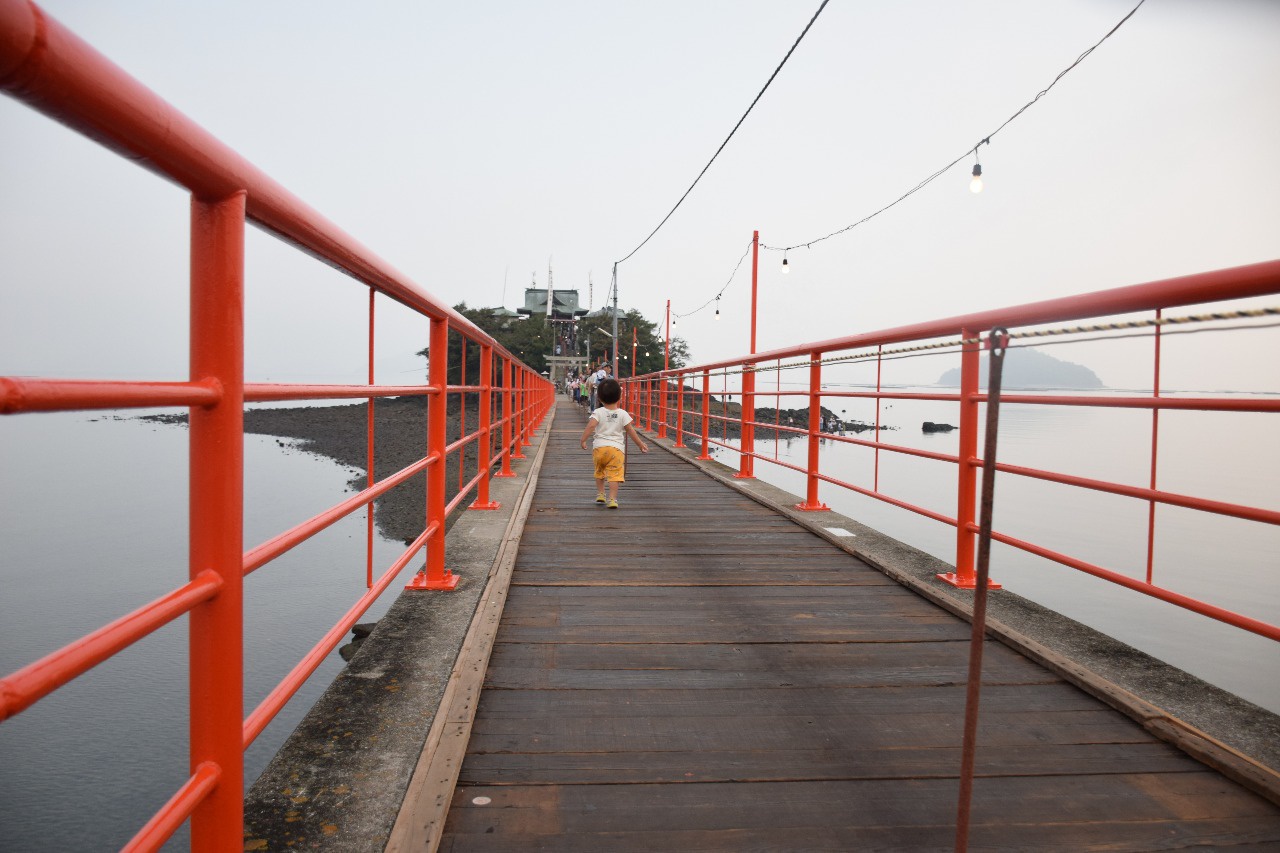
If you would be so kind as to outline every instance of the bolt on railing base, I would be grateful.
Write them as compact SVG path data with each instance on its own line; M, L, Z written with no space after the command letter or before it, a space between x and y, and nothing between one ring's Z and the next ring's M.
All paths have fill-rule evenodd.
M794 505L795 509L803 511L817 512L826 511L830 511L830 506L820 502L815 504L799 503Z
M475 501L467 508L474 510L497 510L501 508L502 504L496 501L490 501L486 503Z
M977 585L975 576L964 577L954 572L940 573L936 575L938 579L954 587L961 589L975 589ZM988 580L987 589L1003 589L1002 585L996 582Z
M429 579L425 571L421 571L415 575L413 579L404 589L409 590L453 591L457 587L460 577L449 570L445 570L443 577L437 580Z

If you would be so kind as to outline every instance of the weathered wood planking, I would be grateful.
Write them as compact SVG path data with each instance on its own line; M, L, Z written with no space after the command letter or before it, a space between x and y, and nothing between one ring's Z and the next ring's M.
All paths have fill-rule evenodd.
M595 505L589 458L577 445L583 416L562 403L516 565L513 582L440 850L582 851L951 849L967 661L968 626L824 541L659 451L631 454L618 512ZM986 658L971 844L974 849L1149 850L1280 844L1280 810L1152 737L1138 725L1002 645L990 643Z

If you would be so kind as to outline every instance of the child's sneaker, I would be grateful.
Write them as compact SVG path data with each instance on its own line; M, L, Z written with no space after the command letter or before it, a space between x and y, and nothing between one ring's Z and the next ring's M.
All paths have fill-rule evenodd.
M606 501L605 495L599 492L596 498L596 503L605 503Z
M619 507L618 503L616 499L612 499L607 502L607 508L612 509L618 509Z

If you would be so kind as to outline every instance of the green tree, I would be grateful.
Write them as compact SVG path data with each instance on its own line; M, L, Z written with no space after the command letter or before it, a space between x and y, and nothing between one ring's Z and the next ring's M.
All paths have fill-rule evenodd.
M552 332L543 313L525 317L512 317L494 308L470 308L463 302L454 308L531 368L540 373L547 369L547 356L552 346ZM614 365L615 375L631 377L632 330L635 329L637 367L634 376L663 370L664 342L658 332L658 325L645 319L639 311L633 309L618 317L618 364ZM612 314L607 310L602 310L577 320L578 350L572 355L581 355L593 364L612 356L613 342L605 332L612 333ZM448 382L453 385L462 384L463 335L452 329L449 336ZM479 384L480 345L468 340L466 347L466 384ZM690 356L687 341L674 336L671 341L670 364L673 369L689 363ZM424 349L417 354L429 358L428 350Z

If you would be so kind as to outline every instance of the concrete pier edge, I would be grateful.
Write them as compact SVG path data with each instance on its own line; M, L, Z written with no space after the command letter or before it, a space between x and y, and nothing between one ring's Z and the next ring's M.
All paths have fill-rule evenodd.
M1018 651L1142 725L1149 732L1274 803L1280 806L1280 716L1065 616L1006 590L993 590L988 597L987 635ZM757 479L738 479L735 470L717 461L696 459L697 450L650 434L650 442L759 503L783 515L841 549L860 558L895 581L967 621L972 621L972 591L961 590L937 580L936 574L954 571L954 566L836 512L807 512L796 509L795 495ZM852 539L829 532L828 527L843 528L856 535Z
M491 480L491 498L503 504L498 511L467 511L464 501L450 518L446 542L446 567L461 578L457 589L450 592L403 591L345 668L330 685L247 792L245 804L245 850L322 849L329 851L381 851L387 842L425 745L436 723L446 690L458 678L462 648L519 510L535 481L555 414L554 406L532 437L536 451L526 460L511 460L515 478ZM402 572L398 580L407 583L416 567Z

